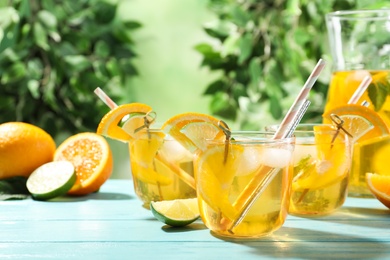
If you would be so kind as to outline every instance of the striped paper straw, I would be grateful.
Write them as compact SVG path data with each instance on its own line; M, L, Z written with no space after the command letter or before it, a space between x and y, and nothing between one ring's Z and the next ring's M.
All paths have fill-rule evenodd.
M97 87L94 91L95 94L111 109L113 109L117 107L118 106L103 90L99 87Z
M294 123L297 118L297 114L300 110L307 98L309 92L318 78L326 64L322 59L320 59L307 80L301 90L288 112L281 123L273 138L278 139L285 138L289 131L290 125Z
M372 80L371 76L367 75L362 81L361 83L352 96L348 102L348 104L356 104L361 97L364 93L368 87Z

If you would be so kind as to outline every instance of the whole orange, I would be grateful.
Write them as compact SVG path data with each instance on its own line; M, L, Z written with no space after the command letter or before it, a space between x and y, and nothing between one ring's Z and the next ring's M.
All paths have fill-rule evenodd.
M0 124L0 179L17 176L21 176L28 177L35 169L44 164L53 160L54 153L56 148L56 145L52 137L42 129L31 124L20 122L10 122L6 123Z

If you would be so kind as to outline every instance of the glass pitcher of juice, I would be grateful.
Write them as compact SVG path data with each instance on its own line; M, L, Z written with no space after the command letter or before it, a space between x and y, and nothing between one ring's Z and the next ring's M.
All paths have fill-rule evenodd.
M360 104L364 101L368 101L368 108L377 113L387 127L390 128L390 18L390 10L360 10L355 11L339 11L327 14L326 19L330 46L333 62L333 72L328 92L327 100L324 113L342 105L347 105L350 99L360 84L366 76L371 76L372 82L356 104ZM370 167L362 167L365 161L370 161L372 155L374 156L375 151L363 158L360 157L361 154L367 154L365 150L370 149L374 146L382 146L383 138L370 138L373 136L367 135L355 143L353 154L353 163L351 171L349 193L350 195L362 197L366 197L371 196L365 182L365 175L367 171L375 171ZM384 168L382 174L390 174L390 165ZM384 131L384 135L388 135L388 131Z

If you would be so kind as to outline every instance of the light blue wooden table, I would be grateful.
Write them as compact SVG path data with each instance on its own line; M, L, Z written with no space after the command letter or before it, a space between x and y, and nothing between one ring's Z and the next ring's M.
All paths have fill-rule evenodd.
M98 193L78 198L61 198L48 202L34 201L30 199L17 201L0 201L0 259L203 259L268 259L272 258L295 259L357 259L361 258L378 259L390 259L390 211L374 199L364 199L348 198L343 208L333 215L321 218L309 219L289 216L284 226L272 235L255 241L227 241L214 237L200 220L184 228L171 228L155 220L151 212L141 207L141 203L136 197L130 180L108 180Z

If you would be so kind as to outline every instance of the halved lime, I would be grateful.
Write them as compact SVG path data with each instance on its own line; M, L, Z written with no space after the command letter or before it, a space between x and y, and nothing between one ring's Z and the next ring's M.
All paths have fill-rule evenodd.
M161 201L155 202L151 202L150 208L154 216L160 221L166 224L174 227L178 227L187 225L193 222L199 218L199 212L197 198L190 199L182 199Z
M50 162L43 165L36 169L29 177L26 184L28 190L31 194L34 199L39 200L47 200L66 194L69 189L73 186L76 181L76 174L75 169L72 163L67 161L56 161L54 162Z

